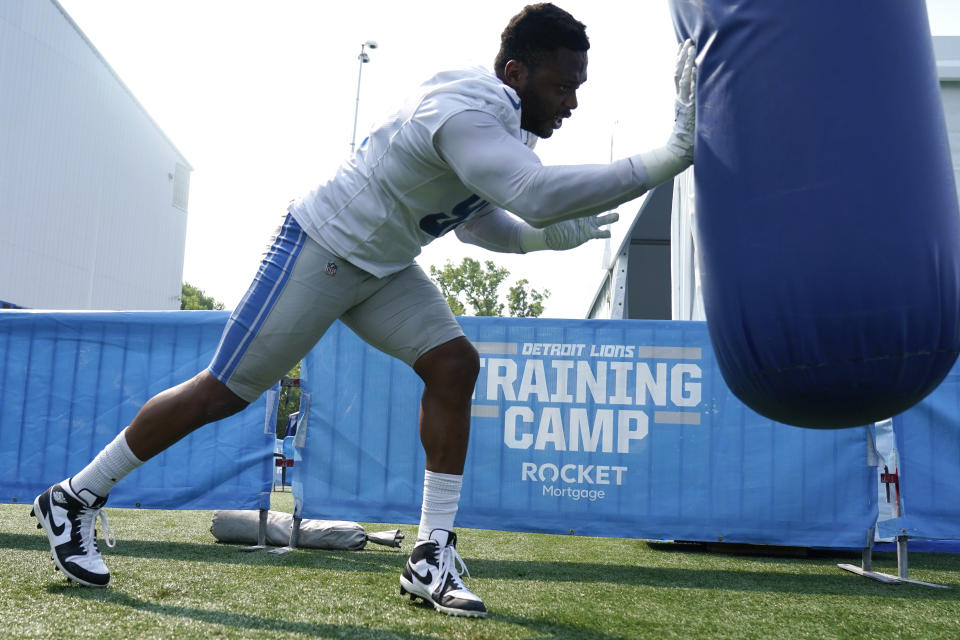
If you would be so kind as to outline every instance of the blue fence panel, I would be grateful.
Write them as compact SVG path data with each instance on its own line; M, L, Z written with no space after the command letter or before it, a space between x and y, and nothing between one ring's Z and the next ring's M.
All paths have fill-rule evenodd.
M877 515L875 468L867 466L867 428L834 431L801 429L771 422L745 407L726 388L719 373L704 323L690 322L460 318L465 331L481 353L481 372L475 393L470 445L457 526L586 535L707 540L786 545L861 546ZM297 441L298 473L292 489L303 516L381 522L417 522L421 500L424 456L416 429L422 383L407 366L367 346L339 322L306 358L302 373L303 401Z
M29 502L49 485L79 471L130 422L143 403L158 392L187 380L209 364L229 313L225 312L58 312L0 311L0 502ZM268 394L239 414L196 431L128 476L111 493L109 506L189 509L269 507L274 429L267 411Z
M917 538L953 540L960 539L960 453L960 365L955 365L942 384L919 404L892 419L898 455L902 513L901 517L881 522L879 528L882 536L906 535Z

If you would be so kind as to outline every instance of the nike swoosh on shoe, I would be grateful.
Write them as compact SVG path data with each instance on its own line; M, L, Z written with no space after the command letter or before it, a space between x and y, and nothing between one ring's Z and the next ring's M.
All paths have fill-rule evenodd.
M432 582L433 578L432 573L427 569L424 574L418 573L411 565L410 570L413 576L414 576L422 583L428 585Z

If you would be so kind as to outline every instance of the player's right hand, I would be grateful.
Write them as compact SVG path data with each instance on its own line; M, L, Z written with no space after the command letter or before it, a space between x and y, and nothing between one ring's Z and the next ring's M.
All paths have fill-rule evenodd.
M547 248L554 250L568 250L579 246L592 239L603 238L609 238L611 234L609 229L603 229L599 227L616 222L619 218L619 214L615 212L572 219L549 225L543 229L544 238Z

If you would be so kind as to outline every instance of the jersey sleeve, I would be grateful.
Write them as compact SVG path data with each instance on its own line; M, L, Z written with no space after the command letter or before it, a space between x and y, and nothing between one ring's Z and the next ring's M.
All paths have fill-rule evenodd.
M498 207L493 207L486 212L471 217L454 229L456 234L461 241L478 246L488 250L503 253L523 253L521 242L521 229L528 225Z
M481 111L467 110L449 117L438 130L434 138L436 150L466 186L485 199L515 214L530 225L539 228L560 221L599 213L640 196L651 187L649 177L638 157L627 158L605 165L544 166L530 148L508 133L495 117Z

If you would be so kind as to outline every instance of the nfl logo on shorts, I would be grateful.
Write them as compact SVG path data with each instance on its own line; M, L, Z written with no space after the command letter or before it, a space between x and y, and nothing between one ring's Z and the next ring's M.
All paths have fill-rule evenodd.
M326 274L329 276L335 276L338 269L338 265L334 262L328 262L326 266Z

